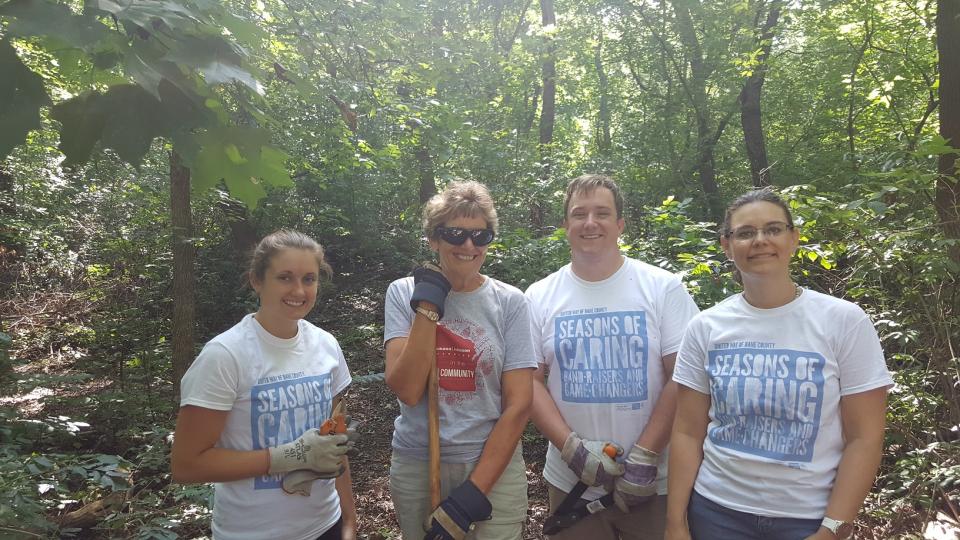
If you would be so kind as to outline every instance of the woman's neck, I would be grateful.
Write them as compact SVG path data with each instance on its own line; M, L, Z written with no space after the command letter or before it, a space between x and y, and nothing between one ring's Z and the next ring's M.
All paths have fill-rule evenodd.
M457 292L470 292L477 289L484 284L485 278L482 274L476 273L468 276L450 275L445 274L445 276L451 284L451 290Z
M253 315L258 323L269 333L277 338L288 339L296 337L298 332L298 321L281 320L279 321L275 319L264 315L259 311Z
M753 279L743 276L743 297L752 306L763 309L770 309L780 307L789 303L798 296L798 287L788 275L775 279Z

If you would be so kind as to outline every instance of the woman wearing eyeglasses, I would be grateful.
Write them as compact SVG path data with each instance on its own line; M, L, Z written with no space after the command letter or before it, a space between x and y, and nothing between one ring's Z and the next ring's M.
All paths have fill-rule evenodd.
M390 479L391 494L404 539L435 538L519 539L527 508L525 468L518 441L527 421L532 397L532 371L535 367L527 303L520 290L479 273L497 226L497 215L486 187L476 182L454 182L427 203L423 212L423 229L440 266L418 268L412 276L391 283L385 299L385 330L386 382L399 399L401 412L395 423ZM433 354L438 365L441 463L441 505L435 509L430 507L426 386Z
M794 228L789 207L771 190L757 190L737 198L727 209L720 240L723 250L735 266L744 290L696 316L688 326L679 352L673 378L679 385L676 416L671 440L666 538L705 540L773 539L782 540L827 540L850 537L857 514L873 482L881 458L887 389L892 385L876 331L867 315L856 304L798 286L791 278L788 266L799 245L799 232Z

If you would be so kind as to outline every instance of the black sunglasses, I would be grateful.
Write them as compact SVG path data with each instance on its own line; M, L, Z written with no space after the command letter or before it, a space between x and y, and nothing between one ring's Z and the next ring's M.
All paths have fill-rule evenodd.
M440 226L435 229L435 235L448 243L458 246L464 244L469 236L474 246L481 247L488 245L493 241L495 235L493 230L489 229L469 229L457 227L450 227Z

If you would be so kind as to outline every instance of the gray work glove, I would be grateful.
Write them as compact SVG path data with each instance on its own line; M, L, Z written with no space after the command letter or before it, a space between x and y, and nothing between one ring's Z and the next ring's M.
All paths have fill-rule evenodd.
M297 494L308 497L311 495L313 483L317 480L322 479L328 479L337 477L344 472L345 468L343 465L337 474L332 474L317 472L307 469L301 469L292 471L283 476L282 489L289 494ZM348 415L347 424L348 422L346 435L348 439L347 445L349 449L346 454L348 456L355 456L358 452L355 446L356 441L360 438L355 428L355 424L350 420ZM333 435L322 435L328 437Z
M617 455L622 454L622 448L614 443L606 441L596 441L581 439L576 432L571 432L565 442L561 451L561 457L571 470L578 476L579 480L589 486L600 486L608 492L613 490L616 478L624 474L624 467L604 452L604 446L611 445L617 449Z
M319 429L310 429L294 441L274 447L268 448L270 459L269 474L277 474L302 469L307 469L325 475L330 479L343 473L344 467L341 462L341 458L350 450L349 439L346 434L339 434L321 435Z
M614 493L614 502L619 509L626 513L644 504L657 495L656 480L658 472L657 466L659 459L658 454L641 446L634 444L624 464L624 474L616 479Z

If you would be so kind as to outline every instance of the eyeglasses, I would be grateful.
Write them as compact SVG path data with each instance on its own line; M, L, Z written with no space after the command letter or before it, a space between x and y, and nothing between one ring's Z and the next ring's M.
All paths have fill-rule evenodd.
M753 241L761 231L766 238L776 238L788 230L793 230L794 225L783 222L774 222L768 224L761 229L750 226L740 227L724 234L728 238L732 237L735 241L746 242Z
M453 245L459 246L465 243L469 237L475 247L482 247L488 245L493 241L495 235L493 230L489 229L469 229L457 227L448 227L440 226L435 229L435 235L447 242Z

